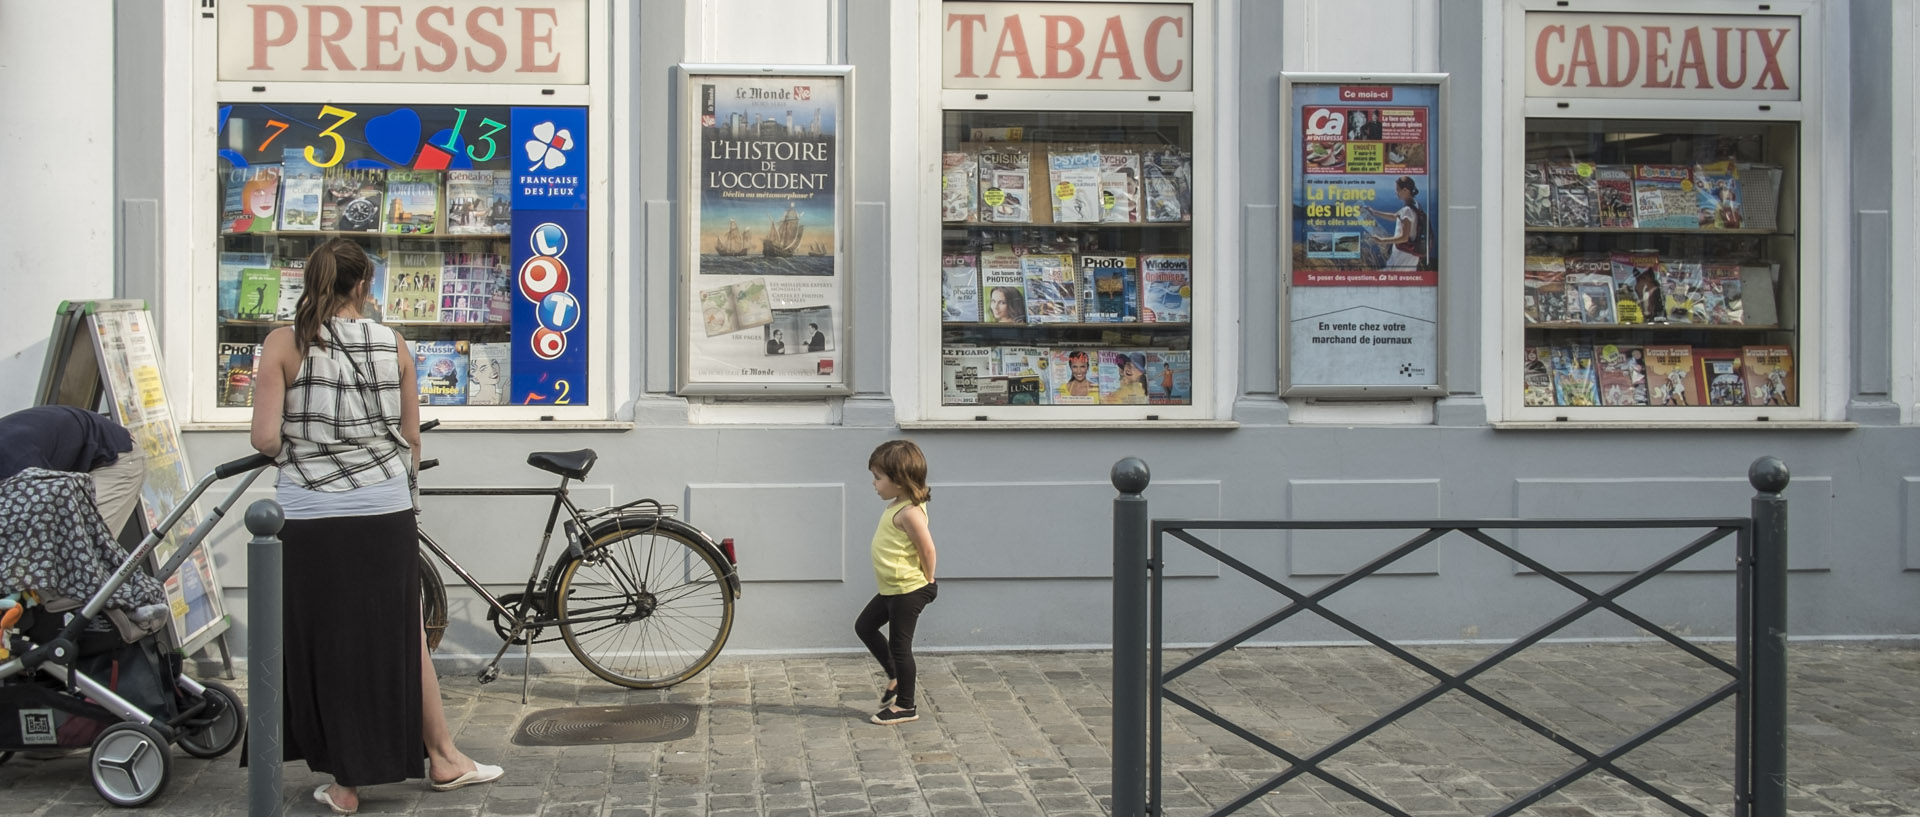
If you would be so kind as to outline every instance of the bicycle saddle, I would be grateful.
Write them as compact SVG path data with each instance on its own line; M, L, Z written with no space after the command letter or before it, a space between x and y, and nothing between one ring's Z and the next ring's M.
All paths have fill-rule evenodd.
M561 452L536 452L529 454L527 462L531 466L575 480L585 480L588 473L597 459L597 453L591 449L580 449L575 451Z

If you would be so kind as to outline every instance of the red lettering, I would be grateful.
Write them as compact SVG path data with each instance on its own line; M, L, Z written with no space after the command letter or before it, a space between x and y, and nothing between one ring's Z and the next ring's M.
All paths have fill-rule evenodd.
M972 25L977 23L982 31L988 29L984 14L950 14L948 18L947 29L951 30L956 23L960 24L960 71L954 76L971 78L976 77L973 62L973 51L974 45Z
M328 70L320 61L323 48L333 62L336 69L342 71L353 71L357 68L349 61L343 49L338 45L338 41L348 36L352 29L352 18L344 7L325 5L310 5L308 9L308 46L309 58L304 70L313 71ZM336 25L331 33L325 32L321 17L332 17Z
M1661 42L1662 38L1671 42L1671 29L1664 26L1648 26L1643 29L1645 34L1647 57L1647 69L1646 80L1641 87L1654 88L1666 88L1674 85L1672 75L1662 75L1662 66L1670 59L1666 43Z
M416 21L416 30L422 39L439 47L442 53L442 58L436 61L427 61L420 47L415 47L414 54L416 63L421 70L433 72L443 72L449 69L455 62L458 52L454 39L443 30L435 28L429 23L429 18L437 15L445 18L446 24L451 25L454 19L454 9L450 6L429 6L422 9Z
M1109 58L1117 60L1120 67L1119 79L1135 80L1139 78L1134 68L1121 17L1116 15L1107 19L1088 79L1101 79L1101 65Z
M368 5L363 7L367 14L366 45L366 71L399 71L404 65L404 56L396 54L391 62L383 61L384 45L398 50L398 23L401 18L401 9L396 6L378 6ZM396 25L392 30L382 31L382 15L393 15Z
M1066 15L1042 15L1046 28L1046 78L1071 78L1079 75L1084 66L1084 55L1077 47L1084 36L1084 25L1079 19ZM1059 58L1064 53L1069 59L1069 68L1059 69ZM1062 37L1063 30L1066 36Z
M1184 68L1184 60L1176 60L1171 71L1161 72L1158 56L1160 29L1166 26L1173 26L1175 37L1184 38L1184 23L1180 18L1171 16L1162 16L1156 18L1148 24L1143 46L1144 56L1149 74L1156 80L1162 82L1171 82L1180 76Z
M249 70L273 70L267 61L267 51L271 48L285 45L293 41L297 28L297 18L290 7L278 5L257 4L252 6L253 12L253 63L249 66ZM267 19L270 14L281 19L281 35L270 37L267 33Z
M1597 63L1596 48L1591 36L1591 26L1583 25L1576 30L1571 56L1569 61L1565 85L1570 87L1576 85L1573 73L1583 67L1587 70L1586 86L1591 87L1601 84Z
M1754 87L1757 90L1768 90L1768 78L1772 77L1773 84L1770 90L1784 90L1788 89L1779 60L1780 52L1791 29L1782 28L1771 31L1760 29L1750 29L1758 38L1764 63L1760 76ZM1779 35L1770 41L1769 37L1770 33ZM1743 34L1743 56L1745 38Z
M1603 87L1623 87L1630 83L1638 72L1640 55L1638 41L1632 30L1625 27L1605 25L1607 44L1607 79ZM1625 55L1623 58L1621 44L1624 40Z
M559 63L558 55L554 54L552 45L553 27L549 26L544 33L536 36L534 32L536 25L535 19L537 15L546 15L551 23L558 24L557 11L553 8L523 8L519 10L521 19L521 34L520 43L522 59L518 71L525 73L549 73L557 71ZM535 63L534 48L536 44L545 45L549 54L553 54L553 59L543 65Z
M1561 43L1565 42L1565 27L1561 25L1549 25L1543 27L1537 36L1534 48L1534 66L1537 78L1544 84L1550 86L1561 84L1564 74L1548 62L1548 47L1547 42L1550 35L1557 35Z
M1676 65L1674 86L1679 87L1682 83L1682 75L1691 70L1696 76L1695 89L1709 89L1713 87L1708 77L1705 54L1699 28L1696 26L1686 29L1681 42L1680 52Z
M1017 15L1007 15L1002 22L1002 33L996 45L996 50L986 76L990 78L996 78L1000 76L998 68L1002 56L1013 56L1018 65L1018 76L1023 79L1034 79L1035 75L1026 48L1023 30Z
M1716 36L1717 53L1716 78L1722 88L1737 88L1744 85L1747 74L1745 29L1735 29L1723 27L1713 28ZM1728 34L1739 31L1740 47L1740 58L1733 62L1738 65L1740 72L1738 77L1731 77L1729 67L1732 49L1729 43Z
M490 73L499 69L504 63L507 57L504 39L492 31L481 27L478 19L483 15L491 15L494 19L496 26L504 25L504 9L500 7L475 7L467 14L466 27L469 38L475 43L485 46L493 52L494 56L490 62L482 63L475 61L472 48L465 49L466 66L468 70Z

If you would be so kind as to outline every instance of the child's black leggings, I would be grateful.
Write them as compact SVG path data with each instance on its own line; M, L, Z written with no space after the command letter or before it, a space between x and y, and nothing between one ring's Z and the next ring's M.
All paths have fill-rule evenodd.
M915 707L916 666L912 648L917 621L923 609L937 597L937 584L929 584L912 592L898 595L875 595L856 619L855 632L881 665L890 679L898 679L896 705L902 709ZM879 631L882 626L888 626L889 636L882 637Z

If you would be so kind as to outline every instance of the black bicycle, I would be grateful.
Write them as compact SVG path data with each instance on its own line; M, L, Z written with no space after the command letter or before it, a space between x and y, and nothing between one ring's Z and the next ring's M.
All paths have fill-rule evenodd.
M716 540L675 515L679 508L649 499L584 511L570 502L568 482L586 478L598 456L591 448L564 452L534 452L527 464L561 477L553 488L421 488L421 496L552 496L549 517L523 591L494 596L423 529L419 529L423 607L430 648L437 647L447 623L446 588L429 554L438 558L489 605L488 620L504 643L478 677L482 684L498 678L498 664L512 645L524 646L530 664L531 645L560 639L583 666L605 681L632 689L666 688L692 678L712 663L727 641L741 589L732 539ZM545 560L557 522L561 526L565 546L550 566ZM421 462L422 471L438 464L437 459ZM438 420L422 423L422 431L438 426Z

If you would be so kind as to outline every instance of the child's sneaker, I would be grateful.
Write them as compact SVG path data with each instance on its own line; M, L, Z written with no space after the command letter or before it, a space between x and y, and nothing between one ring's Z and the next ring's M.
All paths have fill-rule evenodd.
M883 690L883 695L880 702L884 708L890 705L897 699L897 687L890 687Z
M915 708L908 708L896 710L890 707L884 707L869 720L873 723L883 725L892 725L917 720L917 712Z

